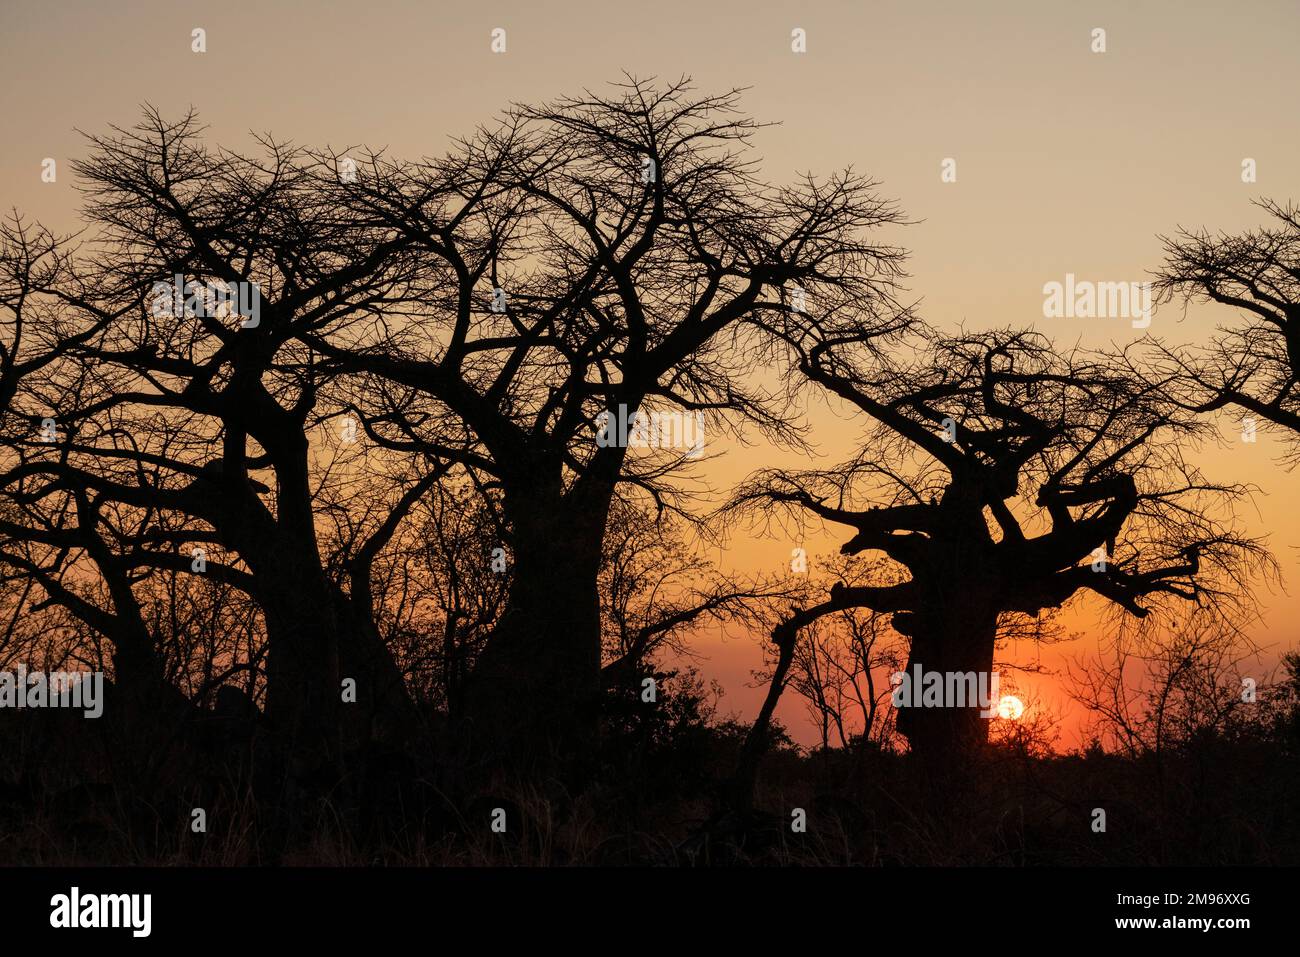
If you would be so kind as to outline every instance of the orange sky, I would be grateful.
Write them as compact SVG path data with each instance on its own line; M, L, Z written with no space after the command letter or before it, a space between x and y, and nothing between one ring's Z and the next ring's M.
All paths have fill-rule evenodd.
M910 283L928 320L941 327L1020 324L1037 327L1064 344L1123 342L1140 334L1121 320L1047 320L1042 317L1042 285L1072 272L1084 279L1139 280L1160 261L1157 235L1181 224L1237 230L1260 221L1252 197L1300 198L1300 133L1293 100L1300 85L1300 5L1291 0L1237 4L1192 2L774 2L766 0L615 2L279 2L275 0L107 3L6 0L0 8L0 202L60 230L74 227L78 200L66 163L83 151L75 128L102 132L109 121L129 126L146 100L173 116L195 105L217 141L244 149L251 129L308 144L386 146L399 156L432 155L513 100L538 100L618 78L621 71L668 77L691 73L703 90L750 86L744 105L760 120L781 121L755 140L769 180L781 181L804 169L823 174L849 164L874 176L917 224L886 237L912 250ZM1275 467L1276 446L1264 435L1256 445L1233 443L1203 459L1211 477L1263 486L1251 530L1268 534L1289 579L1294 577L1300 540L1300 477ZM752 717L758 693L743 686L758 657L754 642L701 635L709 669L729 689L722 706ZM1256 638L1276 652L1299 645L1300 602L1283 594L1265 595ZM710 480L722 489L758 465L800 465L799 458L761 448L733 451L711 467ZM738 540L721 558L744 571L780 569L788 562L791 542ZM1182 342L1203 342L1225 311L1199 309L1179 325L1172 310L1156 316L1151 332ZM820 406L812 414L826 463L849 454L857 425ZM790 32L798 26L807 32L807 54L791 53ZM59 161L57 183L39 179L45 156ZM208 53L190 52L193 28L206 29ZM490 32L506 29L507 53L490 53ZM1241 183L1241 161L1256 159L1258 183ZM957 182L940 182L940 162L957 159ZM1090 52L1090 32L1106 29L1107 53ZM1044 682L1040 694L1067 707L1054 683ZM810 552L839 546L833 538L808 542ZM782 717L797 722L799 705L787 699ZM1077 727L1078 713L1067 712L1067 733Z

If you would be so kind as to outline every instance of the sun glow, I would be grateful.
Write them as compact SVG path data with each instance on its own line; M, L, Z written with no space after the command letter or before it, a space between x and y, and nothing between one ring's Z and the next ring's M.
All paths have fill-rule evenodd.
M997 713L1000 718L1007 720L1017 720L1024 714L1024 705L1019 697L1012 695L1006 695L1001 698L998 706Z

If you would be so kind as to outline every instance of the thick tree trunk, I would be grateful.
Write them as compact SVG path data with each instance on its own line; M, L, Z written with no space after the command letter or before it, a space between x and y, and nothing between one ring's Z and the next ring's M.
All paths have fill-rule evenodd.
M114 606L116 626L108 633L114 644L112 703L105 706L110 725L118 735L118 752L132 777L152 778L153 772L170 758L169 747L190 711L189 702L165 680L162 660L142 609L123 570L101 553L101 564Z
M325 793L339 781L341 690L339 652L343 629L333 588L321 566L308 487L305 442L296 442L277 466L279 489L278 513L274 525L259 524L237 545L263 586L259 595L267 626L267 716L291 792Z
M363 748L377 741L398 746L415 732L419 719L402 672L375 625L373 611L368 602L358 603L357 598L336 594L337 619L341 624L339 654L340 681L350 678L356 682L355 702L342 705L343 742L347 748Z
M153 782L160 765L172 757L171 748L189 709L184 697L164 681L161 661L155 650L152 637L142 621L137 616L133 623L125 625L112 636L115 643L113 658L114 681L104 710L108 727L115 731L117 757L132 781L146 785Z
M268 633L267 678L267 717L276 738L289 780L314 791L332 787L339 768L341 683L339 671L339 630L327 584L310 569L284 568L278 580L283 589L263 601Z
M535 499L512 516L513 546L510 593L504 613L476 664L466 690L466 720L471 759L509 767L523 773L564 769L581 773L592 758L597 741L600 698L600 606L597 585L605 517L604 510L587 511Z
M267 713L283 773L293 793L329 794L342 777L341 757L345 747L363 747L378 733L398 734L410 717L406 690L391 655L374 628L367 594L357 603L344 596L326 574L317 542L306 438L295 428L284 428L274 449L277 494L275 518L244 487L227 488L228 501L219 525L226 539L249 565L261 587L257 596L265 615L268 640L267 671ZM344 678L355 683L344 703ZM232 457L244 455L242 445L236 442Z
M911 683L911 705L897 709L897 728L907 739L912 752L924 760L942 763L970 756L988 741L989 718L981 713L985 706L967 693L962 701L950 700L946 693L941 707L926 706L922 699L923 687L915 681L918 665L923 673L935 672L943 679L945 690L949 688L949 676L957 674L974 676L973 689L993 693L991 679L998 614L976 589L956 589L935 601L924 611L895 615L894 626L912 639L906 673ZM973 684L963 681L962 688L968 692Z

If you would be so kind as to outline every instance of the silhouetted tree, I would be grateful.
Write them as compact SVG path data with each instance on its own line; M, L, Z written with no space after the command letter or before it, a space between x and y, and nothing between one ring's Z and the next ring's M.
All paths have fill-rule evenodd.
M1074 697L1091 712L1096 722L1092 732L1101 743L1135 756L1151 753L1159 766L1162 752L1180 747L1205 734L1226 734L1264 706L1255 707L1273 691L1261 672L1258 649L1238 630L1227 628L1211 617L1188 614L1151 633L1113 636L1099 652L1070 669ZM1249 687L1242 678L1253 678Z
M4 562L114 644L118 675L156 684L162 671L139 593L189 571L255 601L266 633L266 711L291 780L328 790L344 748L410 725L408 677L394 655L392 610L403 602L375 581L391 572L409 518L445 481L472 492L499 537L484 565L508 556L507 601L467 633L457 598L447 605L448 651L475 642L469 674L451 681L476 748L521 761L591 755L601 695L602 621L599 584L611 506L621 485L662 511L687 513L681 483L703 450L699 429L757 428L776 440L799 441L784 390L766 390L753 373L788 356L781 333L812 325L869 340L911 321L892 299L900 254L865 235L898 215L851 172L777 189L758 181L743 151L756 124L737 113L737 93L697 97L685 81L663 87L631 80L613 93L518 109L439 159L408 165L371 153L310 152L260 136L260 156L207 148L194 114L171 123L150 109L136 127L90 138L91 154L78 164L93 241L59 240L15 222L7 234L5 306L15 335L0 360L5 396L23 426L6 430ZM722 581L627 633L621 660L635 662L700 616L734 615L756 594ZM645 411L688 416L690 427L632 449ZM340 708L343 680L356 682L356 706ZM58 424L50 437L32 431L45 418ZM21 334L39 310L42 332Z
M699 415L709 431L755 426L773 439L797 439L782 398L753 381L754 370L785 355L771 325L854 329L863 340L909 320L890 303L899 253L866 237L869 231L898 219L893 207L872 194L873 183L850 173L776 189L758 180L743 150L757 124L737 114L738 95L696 96L684 81L662 87L631 79L609 96L592 95L513 110L441 159L411 166L366 156L348 200L357 217L382 223L419 258L420 302L402 322L393 317L310 334L305 341L340 368L367 377L356 404L373 442L448 458L501 492L502 534L512 568L510 597L471 678L468 710L480 750L543 760L590 755L595 733L601 662L598 575L612 500L619 485L633 487L662 509L682 509L678 481L694 462L694 443L662 442L629 451L618 427L641 411Z
M1185 302L1212 302L1237 308L1243 321L1236 325L1221 328L1209 346L1201 351L1161 346L1160 354L1173 382L1182 387L1177 393L1189 408L1207 412L1235 406L1250 416L1300 435L1300 277L1300 209L1266 199L1256 204L1270 216L1269 225L1235 235L1183 229L1172 237L1163 237L1166 258L1154 284L1165 302L1181 296Z
M801 630L792 648L789 688L802 698L819 731L822 748L837 745L842 748L888 741L893 727L887 705L892 689L887 677L901 668L905 650L889 626L889 615L860 608L849 608L819 619ZM854 581L852 559L839 561L826 571L839 581ZM858 576L865 581L875 569Z
M87 196L87 214L97 229L92 247L51 251L66 264L58 272L28 268L29 286L64 325L93 328L93 334L69 336L62 366L30 384L29 408L58 422L59 440L43 445L29 437L7 479L20 502L49 501L61 494L76 505L78 548L96 562L113 595L115 616L134 618L131 579L150 567L191 570L194 547L208 550L202 573L248 590L264 612L269 644L267 706L284 761L297 780L337 775L341 677L357 680L359 713L400 707L406 694L366 610L354 614L350 596L331 581L318 538L317 486L321 471L308 438L313 414L327 378L300 339L309 330L350 320L406 295L402 245L381 228L345 215L329 193L331 179L317 174L299 151L263 139L267 157L255 159L204 147L193 115L171 124L151 111L135 129L92 139L91 157L75 165ZM442 465L432 462L415 474L399 475L390 513L371 532L381 542ZM241 290L239 313L214 302L216 289ZM120 658L144 643L120 629L114 636Z
M904 569L908 577L896 583L834 586L818 605L797 609L772 634L778 648L792 648L799 629L827 614L857 607L890 614L893 628L910 639L908 669L989 674L1001 616L1036 617L1086 590L1134 616L1144 617L1162 600L1189 601L1231 611L1242 596L1249 572L1267 562L1260 545L1233 529L1231 507L1248 489L1207 482L1187 460L1183 451L1206 428L1164 395L1160 384L1126 374L1123 364L1079 351L1058 353L1038 334L1007 331L930 337L920 340L912 359L861 360L849 342L826 339L803 344L802 371L868 417L871 425L860 455L840 469L797 473L770 470L755 477L738 493L731 508L794 509L856 530L843 547L844 554L878 553ZM986 739L987 727L975 703L960 707L900 709L897 726L919 755L951 757Z

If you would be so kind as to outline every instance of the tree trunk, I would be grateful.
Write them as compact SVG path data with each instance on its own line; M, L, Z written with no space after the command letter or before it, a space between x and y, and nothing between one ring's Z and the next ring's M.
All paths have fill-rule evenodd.
M778 649L778 656L763 704L743 743L736 770L730 781L724 784L722 812L732 811L743 819L748 817L753 809L759 765L769 746L769 736L772 718L786 684L798 637L798 627L792 622L787 622L775 629L773 640Z
M263 599L268 635L267 676L267 717L277 740L289 780L316 791L331 788L339 767L341 682L339 672L339 631L327 584L309 569L284 568L279 574L277 594Z
M368 601L359 603L356 596L349 597L336 592L337 619L341 624L339 654L339 680L350 678L356 682L356 702L343 705L343 732L345 745L350 748L363 748L377 741L398 747L415 732L419 717L406 684L404 675L375 625L373 610Z
M513 535L512 584L504 613L478 660L466 688L466 720L471 756L476 760L504 764L520 772L566 769L579 772L589 765L597 743L600 697L600 606L597 588L605 514L534 499L510 516Z
M974 689L994 694L991 681L998 612L978 597L983 586L955 589L929 603L926 610L894 615L894 628L912 639L906 673L911 684L911 705L897 708L897 730L907 738L912 752L924 760L941 763L973 755L988 739L989 718L981 714L984 705L967 694L963 702L944 699L941 707L925 706L921 698L924 686L915 680L918 665L923 673L938 673L948 689L948 676L954 673L974 675Z

